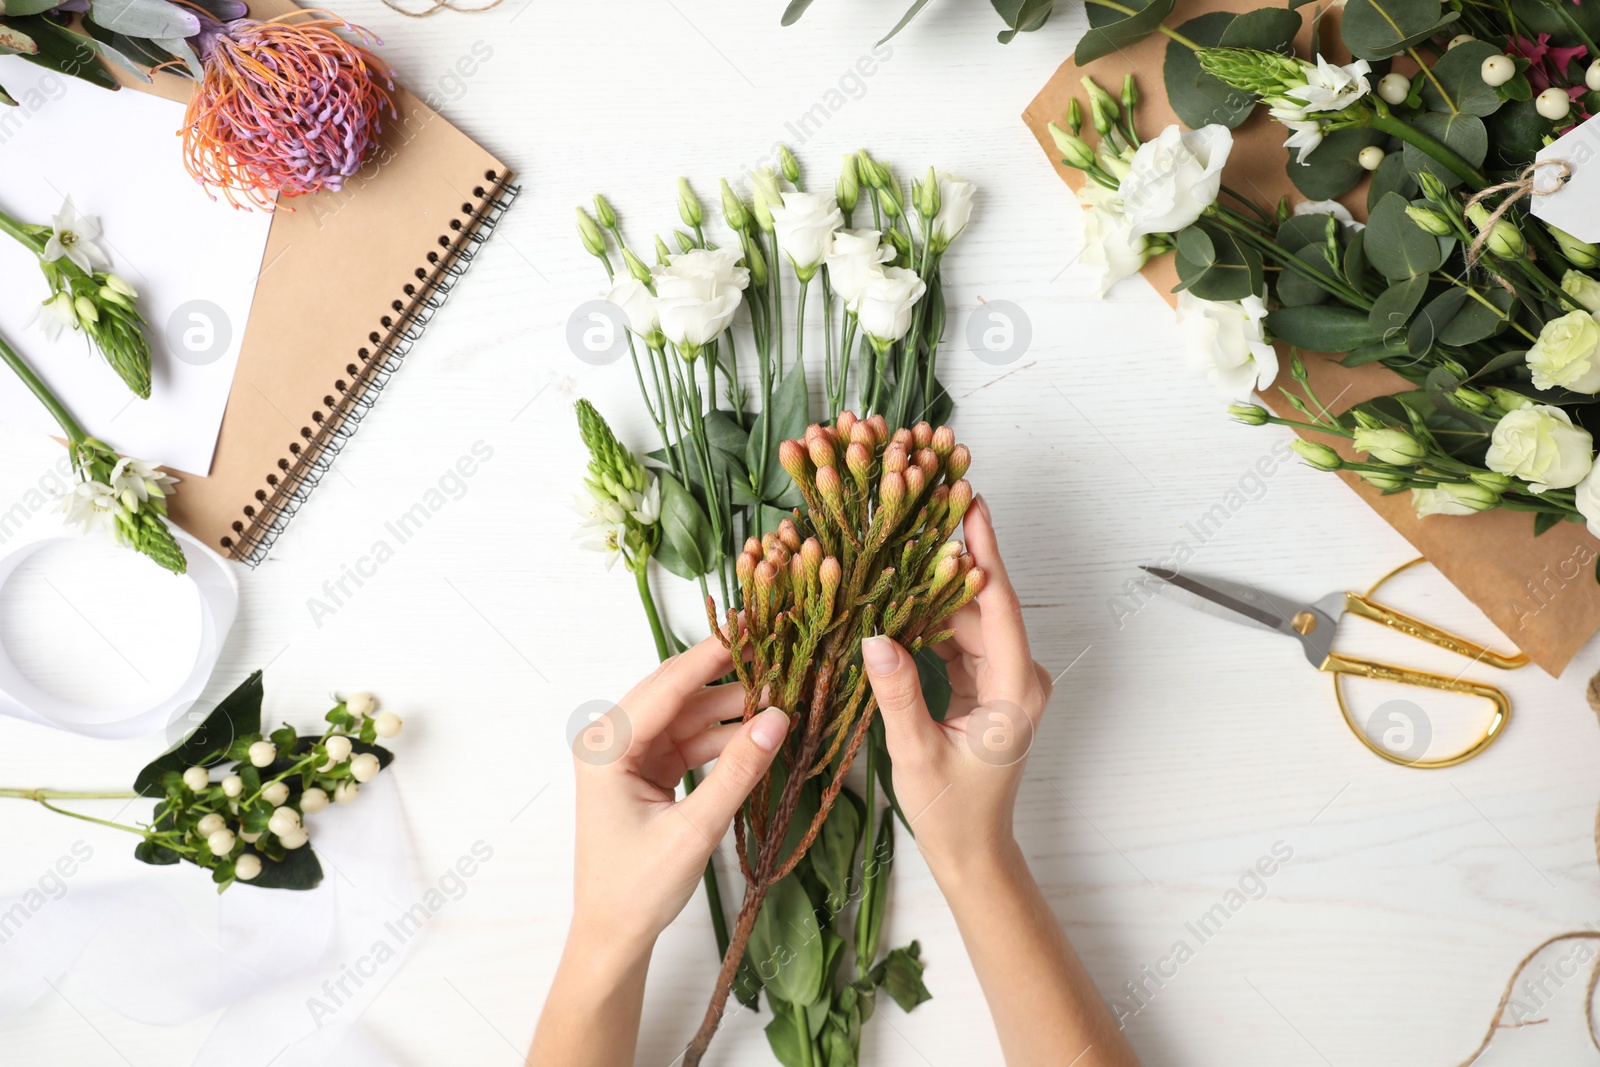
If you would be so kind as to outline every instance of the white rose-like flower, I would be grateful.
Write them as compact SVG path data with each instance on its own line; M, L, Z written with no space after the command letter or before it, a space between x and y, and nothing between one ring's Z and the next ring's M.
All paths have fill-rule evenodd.
M1188 341L1192 361L1204 369L1219 398L1231 402L1247 399L1252 390L1265 390L1278 374L1277 350L1265 339L1262 323L1268 311L1261 297L1249 296L1240 301L1218 302L1199 299L1186 290L1178 295L1177 320Z
M742 299L742 293L749 282L749 270L737 265L738 253L727 249L709 250L697 249L669 257L668 263L654 268L659 325L664 335L679 348L696 350L720 336L731 323Z
M370 713L377 705L376 699L371 692L357 692L345 700L346 710L352 715L359 719Z
M262 866L260 857L253 853L244 853L235 860L234 869L235 878L242 881L251 881L261 874Z
M1600 390L1600 325L1588 311L1576 310L1545 322L1536 341L1526 353L1525 360L1531 371L1533 385L1540 389L1563 387L1577 392L1594 393Z
M350 762L351 775L359 783L365 783L377 776L381 769L381 764L377 756L371 753L362 753L353 757Z
M915 304L926 292L926 285L915 271L898 267L886 267L869 275L863 284L853 308L863 331L880 342L894 342L904 337L909 329Z
M933 220L933 235L938 248L945 248L959 235L969 222L976 188L974 184L956 178L946 173L937 174L940 197L939 211Z
M264 768L272 764L277 759L277 747L271 742L263 740L250 744L247 754L251 765L258 768Z
M275 781L263 787L260 797L275 808L281 808L288 800L290 793L290 786L284 781Z
M330 802L328 794L322 789L318 787L310 787L303 792L300 799L301 810L306 814L314 814L327 808Z
M191 766L183 771L182 778L184 785L192 791L199 792L209 787L209 772L205 767Z
M638 279L630 275L619 277L611 287L602 294L602 299L614 305L622 312L629 330L644 340L652 337L659 327L655 295Z
M1590 533L1600 537L1600 465L1595 465L1575 488L1575 502L1577 509L1587 521L1587 527Z
M803 279L807 279L830 251L834 232L843 224L843 216L832 193L782 192L782 202L769 207L778 244Z
M1576 270L1569 269L1564 275L1561 281L1561 289L1590 313L1600 313L1600 282L1586 274Z
M1531 404L1505 414L1495 426L1485 461L1490 470L1527 481L1535 493L1575 486L1590 473L1594 457L1592 436L1588 431L1572 425L1570 417L1560 407Z
M826 258L829 284L846 305L852 304L858 296L867 278L896 255L894 248L881 240L881 232L872 229L838 230L833 235L831 248Z
M1121 180L1119 192L1124 212L1132 222L1132 236L1177 232L1194 222L1218 197L1222 172L1232 147L1232 132L1217 123L1189 132L1175 124L1167 127L1159 136L1141 145L1134 154L1129 173Z
M401 717L391 712L382 712L374 720L374 725L377 736L384 738L391 738L397 736L403 728L403 721ZM656 493L656 508L659 515L659 492L655 489L654 480L652 488ZM641 523L648 521L640 518ZM636 512L636 519L640 513Z
M208 813L200 818L195 826L200 835L208 838L217 831L226 828L226 821L223 816L217 813Z
M229 830L224 828L215 831L206 837L207 846L213 855L219 857L227 855L233 848L235 844L235 835Z
M1090 179L1078 193L1078 199L1087 209L1083 226L1084 249L1080 257L1083 263L1100 268L1101 273L1097 283L1097 296L1103 298L1116 283L1139 272L1149 258L1149 245L1146 237L1132 234L1132 221L1123 212L1116 192Z

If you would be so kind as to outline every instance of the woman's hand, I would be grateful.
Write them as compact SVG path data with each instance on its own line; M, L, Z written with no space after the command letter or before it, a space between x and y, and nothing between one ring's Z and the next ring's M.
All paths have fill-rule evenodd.
M862 644L866 668L884 720L896 794L920 848L934 870L960 859L994 859L1013 845L1013 809L1026 758L1052 690L1049 674L1032 659L1019 602L1001 559L986 503L980 497L965 518L966 545L988 580L979 595L950 620L955 636L934 649L946 662L953 694L945 720L933 721L924 702L915 661L903 647L887 637L872 637Z
M743 690L739 685L708 686L731 669L730 655L714 637L662 664L610 710L583 728L573 743L577 774L577 818L574 914L563 956L538 1024L527 1062L534 1067L621 1067L634 1061L647 967L656 938L691 898L709 857L727 831L735 812L763 775L788 731L787 716L770 708L743 724L718 725L743 713ZM686 770L714 759L717 765L689 796L675 801L674 789Z
M713 636L668 661L632 689L619 704L582 730L574 743L577 777L577 821L574 926L595 926L618 936L652 942L690 900L708 859L729 828L733 816L769 766L788 729L788 718L778 709L766 709L746 724L717 725L742 714L744 695L741 685L708 685L732 669L729 652ZM688 797L674 801L674 790L685 771L716 759L716 766Z

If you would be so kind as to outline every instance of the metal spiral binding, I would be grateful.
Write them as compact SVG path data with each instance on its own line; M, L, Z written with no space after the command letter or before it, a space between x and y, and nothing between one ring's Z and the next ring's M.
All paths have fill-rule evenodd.
M221 547L232 558L255 568L317 485L417 341L520 192L510 172L485 171L486 185L473 189L479 205L462 204L464 215L450 222L451 233L439 236L440 251L430 251L425 265L415 269L416 282L405 285L403 297L395 300L369 337L372 348L362 348L324 399L324 409L312 413L309 424L300 431L301 439L289 445L289 455L278 460L277 468L255 492L255 503L244 507L242 518L232 523L233 535L221 539Z

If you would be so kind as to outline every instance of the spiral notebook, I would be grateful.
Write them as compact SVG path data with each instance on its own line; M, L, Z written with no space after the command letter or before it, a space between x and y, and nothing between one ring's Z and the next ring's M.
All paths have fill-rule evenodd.
M205 476L177 471L180 483L170 514L180 527L224 555L255 567L334 461L518 193L510 170L415 96L398 89L393 96L399 119L389 119L363 170L341 190L282 202L273 219L211 470ZM253 0L250 15L264 20L296 8L284 0ZM161 74L155 86L131 86L181 98L190 83Z

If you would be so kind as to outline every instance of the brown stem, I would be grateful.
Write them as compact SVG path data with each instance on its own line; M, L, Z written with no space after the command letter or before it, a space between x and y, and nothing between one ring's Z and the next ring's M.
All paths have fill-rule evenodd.
M683 1067L698 1067L722 1019L726 1002L744 957L754 925L769 888L768 883L747 883L745 898L732 933L728 951L724 957L708 1010L685 1053Z

